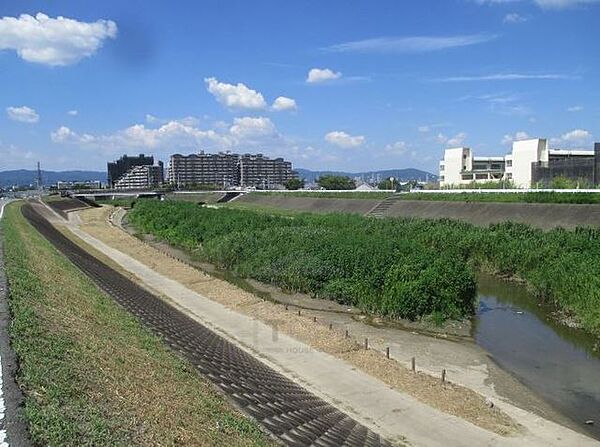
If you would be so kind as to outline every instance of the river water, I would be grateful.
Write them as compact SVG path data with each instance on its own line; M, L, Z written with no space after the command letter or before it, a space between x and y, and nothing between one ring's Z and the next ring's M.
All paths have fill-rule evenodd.
M550 309L542 305L521 285L498 280L487 276L482 276L479 281L479 306L473 329L475 341L490 353L499 365L512 373L529 388L536 392L559 411L574 421L593 437L600 440L600 340L578 329L573 329L557 323L550 317ZM587 425L585 421L594 421L594 425Z

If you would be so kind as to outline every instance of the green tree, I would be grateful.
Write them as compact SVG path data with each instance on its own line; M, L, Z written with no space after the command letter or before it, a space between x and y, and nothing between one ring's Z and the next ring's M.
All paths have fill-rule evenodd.
M305 185L304 179L295 178L291 178L284 184L285 188L289 190L297 190L303 188Z
M348 190L355 189L356 185L354 181L350 177L344 176L329 175L325 175L320 177L317 181L318 185L323 188L329 190Z
M391 178L387 178L379 183L378 185L378 189L385 190L389 190L394 189L398 186L398 182L396 180L392 181Z

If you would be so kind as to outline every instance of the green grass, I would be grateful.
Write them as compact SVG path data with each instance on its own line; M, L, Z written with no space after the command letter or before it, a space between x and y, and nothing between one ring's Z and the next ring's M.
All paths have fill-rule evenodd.
M28 224L20 212L20 204L12 204L6 209L5 219L2 223L5 239L5 260L10 289L9 303L12 319L10 330L11 343L19 362L17 381L25 396L24 412L34 444L54 446L204 445L271 445L256 425L229 407L222 397L187 363L178 358L136 320L100 290Z
M413 192L415 193L402 194L397 197L402 200L446 201L469 202L490 202L513 203L545 203L568 204L600 204L600 193L589 193L583 192L579 193L539 192L520 192L498 193L494 192L478 193L471 192L453 193L425 193Z
M349 214L296 214L292 217L256 210L224 209L207 209L183 203L161 203L157 206L137 206L128 218L140 231L152 234L175 245L194 252L205 259L242 276L355 306L374 314L415 319L431 315L437 320L467 316L474 312L475 273L483 271L502 277L523 280L538 299L552 303L577 317L585 329L600 335L600 229L557 229L545 232L522 224L504 223L481 228L460 221L411 219L375 219Z
M324 198L335 199L359 199L363 200L366 199L381 200L394 194L393 193L382 191L367 192L363 191L352 192L352 191L343 192L313 191L315 192L303 191L273 192L264 191L266 192L252 192L251 195L267 195L271 196L294 197Z

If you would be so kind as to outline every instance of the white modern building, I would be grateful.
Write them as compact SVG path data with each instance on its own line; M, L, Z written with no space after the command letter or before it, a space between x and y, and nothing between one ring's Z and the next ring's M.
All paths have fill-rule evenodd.
M547 165L550 160L594 157L594 151L577 150L573 151L549 149L549 145L547 139L528 139L512 143L512 152L503 156L485 157L475 157L470 148L464 147L445 149L444 159L440 161L439 170L440 187L456 187L467 186L473 183L481 183L493 181L499 182L503 181L510 182L520 188L528 188L532 186L532 174L534 165Z

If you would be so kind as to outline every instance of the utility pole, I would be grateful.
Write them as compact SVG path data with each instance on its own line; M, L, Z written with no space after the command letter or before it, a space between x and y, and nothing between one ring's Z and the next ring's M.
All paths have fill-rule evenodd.
M41 170L40 163L38 160L37 165L37 175L36 184L38 191L42 192L43 186L42 175Z

